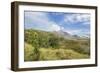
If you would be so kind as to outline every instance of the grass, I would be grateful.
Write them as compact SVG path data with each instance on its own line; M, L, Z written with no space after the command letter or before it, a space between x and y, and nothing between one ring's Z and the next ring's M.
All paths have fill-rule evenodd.
M27 43L25 43L24 57L24 60L27 61L34 61L47 60L58 60L71 59L82 59L89 58L89 55L85 54L82 54L75 51L71 49L61 49L47 48L38 48L38 53L37 53L34 51L35 49L33 46Z
M32 45L25 43L24 56L24 60L27 61L33 61L34 59L34 47L32 47Z

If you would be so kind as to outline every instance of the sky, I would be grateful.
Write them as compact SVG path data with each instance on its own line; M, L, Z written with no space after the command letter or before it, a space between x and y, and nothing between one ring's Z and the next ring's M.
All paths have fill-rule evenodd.
M25 29L33 29L47 31L49 32L54 31L58 31L63 30L61 31L67 32L73 35L78 35L82 36L89 35L90 33L90 14L86 13L69 13L65 12L67 13L61 12L44 12L28 11L24 11L24 23Z

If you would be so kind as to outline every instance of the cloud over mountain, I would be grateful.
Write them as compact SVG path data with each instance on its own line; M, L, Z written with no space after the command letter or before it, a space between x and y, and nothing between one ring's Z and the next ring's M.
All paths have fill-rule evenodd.
M42 30L51 31L56 31L60 30L60 26L58 25L54 22L49 20L48 15L47 17L47 13L41 12L25 12L25 28L33 28Z
M62 31L68 32L72 34L77 34L82 35L89 34L90 32L90 14L84 13L66 13L52 12L43 12L25 11L24 16L25 14L25 28L27 29L31 29L29 28L34 29L35 29L47 31L55 31L64 30Z

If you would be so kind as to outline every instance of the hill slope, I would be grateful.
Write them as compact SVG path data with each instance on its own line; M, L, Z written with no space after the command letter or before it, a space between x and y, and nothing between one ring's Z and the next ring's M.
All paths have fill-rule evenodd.
M47 60L47 58L44 58L40 59L40 58L43 53L43 58L45 54L47 57L48 55L49 60L57 59L63 59L61 58L60 57L61 55L65 57L63 58L66 59L76 59L81 58L79 59L84 58L89 58L90 54L90 43L89 39L84 39L80 40L80 39L75 40L71 39L67 39L57 33L51 32L42 31L30 29L26 30L25 31L25 41L26 43L31 45L34 49L34 51L33 49L34 55L31 54L31 56L35 56L35 57L33 60L32 58L27 60L27 57L25 57L25 61L28 61L35 60L33 61L37 60L35 61L40 60ZM54 53L55 53L58 52L62 52L58 55L60 55L59 58L56 58L59 56L55 54L52 56L50 56ZM30 53L32 52L29 51L27 52L25 52L25 56L29 54ZM67 51L68 52L70 53L69 58L67 58L68 54ZM25 47L25 50L27 50L30 48ZM78 54L76 57L76 55L73 54L77 53ZM49 54L50 52L51 54L51 55ZM72 57L73 55L75 56L73 57ZM68 35L70 34L65 34ZM66 52L64 52L65 50ZM67 55L65 56L63 55ZM26 44L25 45L26 47Z

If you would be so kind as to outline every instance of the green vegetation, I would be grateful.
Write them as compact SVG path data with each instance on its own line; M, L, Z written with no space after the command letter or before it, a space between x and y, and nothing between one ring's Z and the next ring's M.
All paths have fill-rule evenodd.
M80 59L89 58L90 56L90 46L89 48L90 44L89 39L77 40L72 40L66 39L62 37L60 37L51 32L40 31L38 30L28 29L26 30L25 31L25 45L24 56L24 60L27 61L33 61L48 60L56 60L71 59Z

